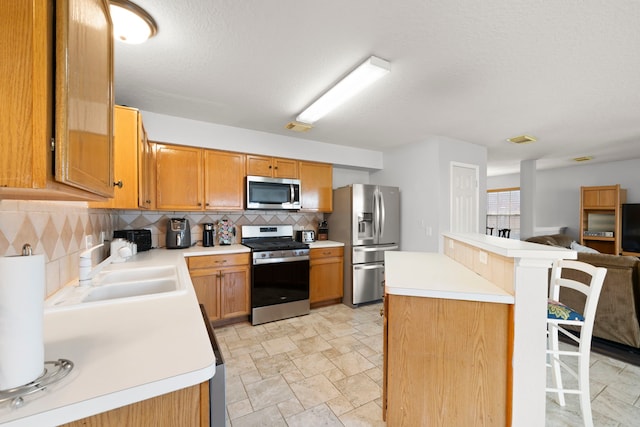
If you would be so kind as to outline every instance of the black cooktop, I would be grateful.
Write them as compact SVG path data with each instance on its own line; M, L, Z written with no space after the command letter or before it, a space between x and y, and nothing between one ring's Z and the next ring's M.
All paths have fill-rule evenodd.
M243 239L242 244L250 248L254 251L270 251L274 250L297 249L308 249L310 245L296 241L290 238L257 238L255 239Z

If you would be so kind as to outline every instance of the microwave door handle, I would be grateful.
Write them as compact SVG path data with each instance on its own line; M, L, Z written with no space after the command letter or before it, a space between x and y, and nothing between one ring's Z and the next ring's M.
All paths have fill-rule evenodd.
M294 184L290 184L290 204L293 204L295 200L294 199L295 197Z

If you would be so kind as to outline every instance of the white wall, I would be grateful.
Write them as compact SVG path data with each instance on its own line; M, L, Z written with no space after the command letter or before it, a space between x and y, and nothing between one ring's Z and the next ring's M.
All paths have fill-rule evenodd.
M485 227L484 217L486 200L482 196L486 190L486 148L476 145L445 138L431 138L423 142L398 147L384 152L385 169L371 173L371 184L398 186L401 191L401 249L409 251L424 251L435 252L439 250L441 242L440 234L449 229L450 162L454 161L469 164L480 165L480 206L479 206L481 229Z
M337 167L333 166L333 188L339 188L347 185L356 183L359 184L370 184L370 174L368 171L351 169Z
M383 152L348 147L192 120L142 111L144 125L150 140L184 145L326 162L334 165L333 187L336 188L353 183L369 183L401 187L401 244L403 250L438 251L441 243L440 234L449 230L450 194L450 165L452 161L469 164L478 165L480 174L479 193L480 231L485 229L486 198L482 197L486 190L486 148L481 146L442 137L429 138L423 142L394 148Z
M336 165L374 170L381 169L383 165L383 157L382 152L378 151L349 147L274 134L198 121L144 111L141 111L144 126L150 140L160 142L249 153L330 163Z
M535 209L536 227L553 226L569 226L567 233L578 239L579 229L580 186L589 186L612 185L619 184L627 190L627 203L640 203L640 163L640 159L633 159L624 161L594 164L586 164L563 168L536 171L536 197L537 205ZM506 175L487 178L487 188L492 189L498 188L519 187L519 174Z

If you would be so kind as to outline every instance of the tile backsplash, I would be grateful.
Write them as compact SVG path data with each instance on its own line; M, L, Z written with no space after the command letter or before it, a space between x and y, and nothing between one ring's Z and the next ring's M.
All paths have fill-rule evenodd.
M9 256L21 254L23 245L27 243L31 245L34 254L44 254L46 266L46 294L50 295L70 281L77 278L79 252L85 248L85 236L89 235L98 243L101 231L108 236L112 235L113 225L112 213L106 210L88 210L86 202L67 202L0 200L0 256Z
M207 223L215 224L222 219L227 219L236 226L236 242L240 243L241 225L285 224L293 226L294 231L303 229L310 230L317 230L319 223L325 216L321 213L303 213L283 211L261 211L223 212L178 212L114 210L114 229L150 229L152 237L152 247L165 247L165 237L169 218L188 218L191 231L191 242L201 244L203 228L202 224Z
M164 247L167 223L169 218L180 217L189 219L193 243L202 239L202 223L216 223L221 219L227 219L237 226L236 242L240 242L240 229L241 225L290 224L296 230L304 229L317 231L318 225L325 215L319 213L304 213L281 211L203 212L174 212L89 209L85 202L69 202L0 200L0 256L9 256L21 254L24 243L30 244L35 254L44 254L46 264L47 296L78 277L79 252L85 249L85 236L92 236L94 243L98 242L102 231L109 241L115 229L151 229L153 248Z

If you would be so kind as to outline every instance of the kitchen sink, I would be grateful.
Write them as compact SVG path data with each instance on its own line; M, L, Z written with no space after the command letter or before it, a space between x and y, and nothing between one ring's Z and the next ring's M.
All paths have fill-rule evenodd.
M90 302L149 295L169 292L177 290L177 279L158 278L154 279L115 283L92 287L87 294L82 300L82 302Z
M138 268L118 269L101 272L98 276L93 279L93 284L96 286L101 286L118 283L140 281L163 279L171 278L176 279L176 268L173 266L164 266L162 267L148 267Z
M168 295L175 292L185 291L184 285L178 277L177 268L173 266L122 268L118 266L99 273L92 279L91 285L67 287L44 303L46 307L52 307L71 306L80 304L111 301L128 298L138 298Z

